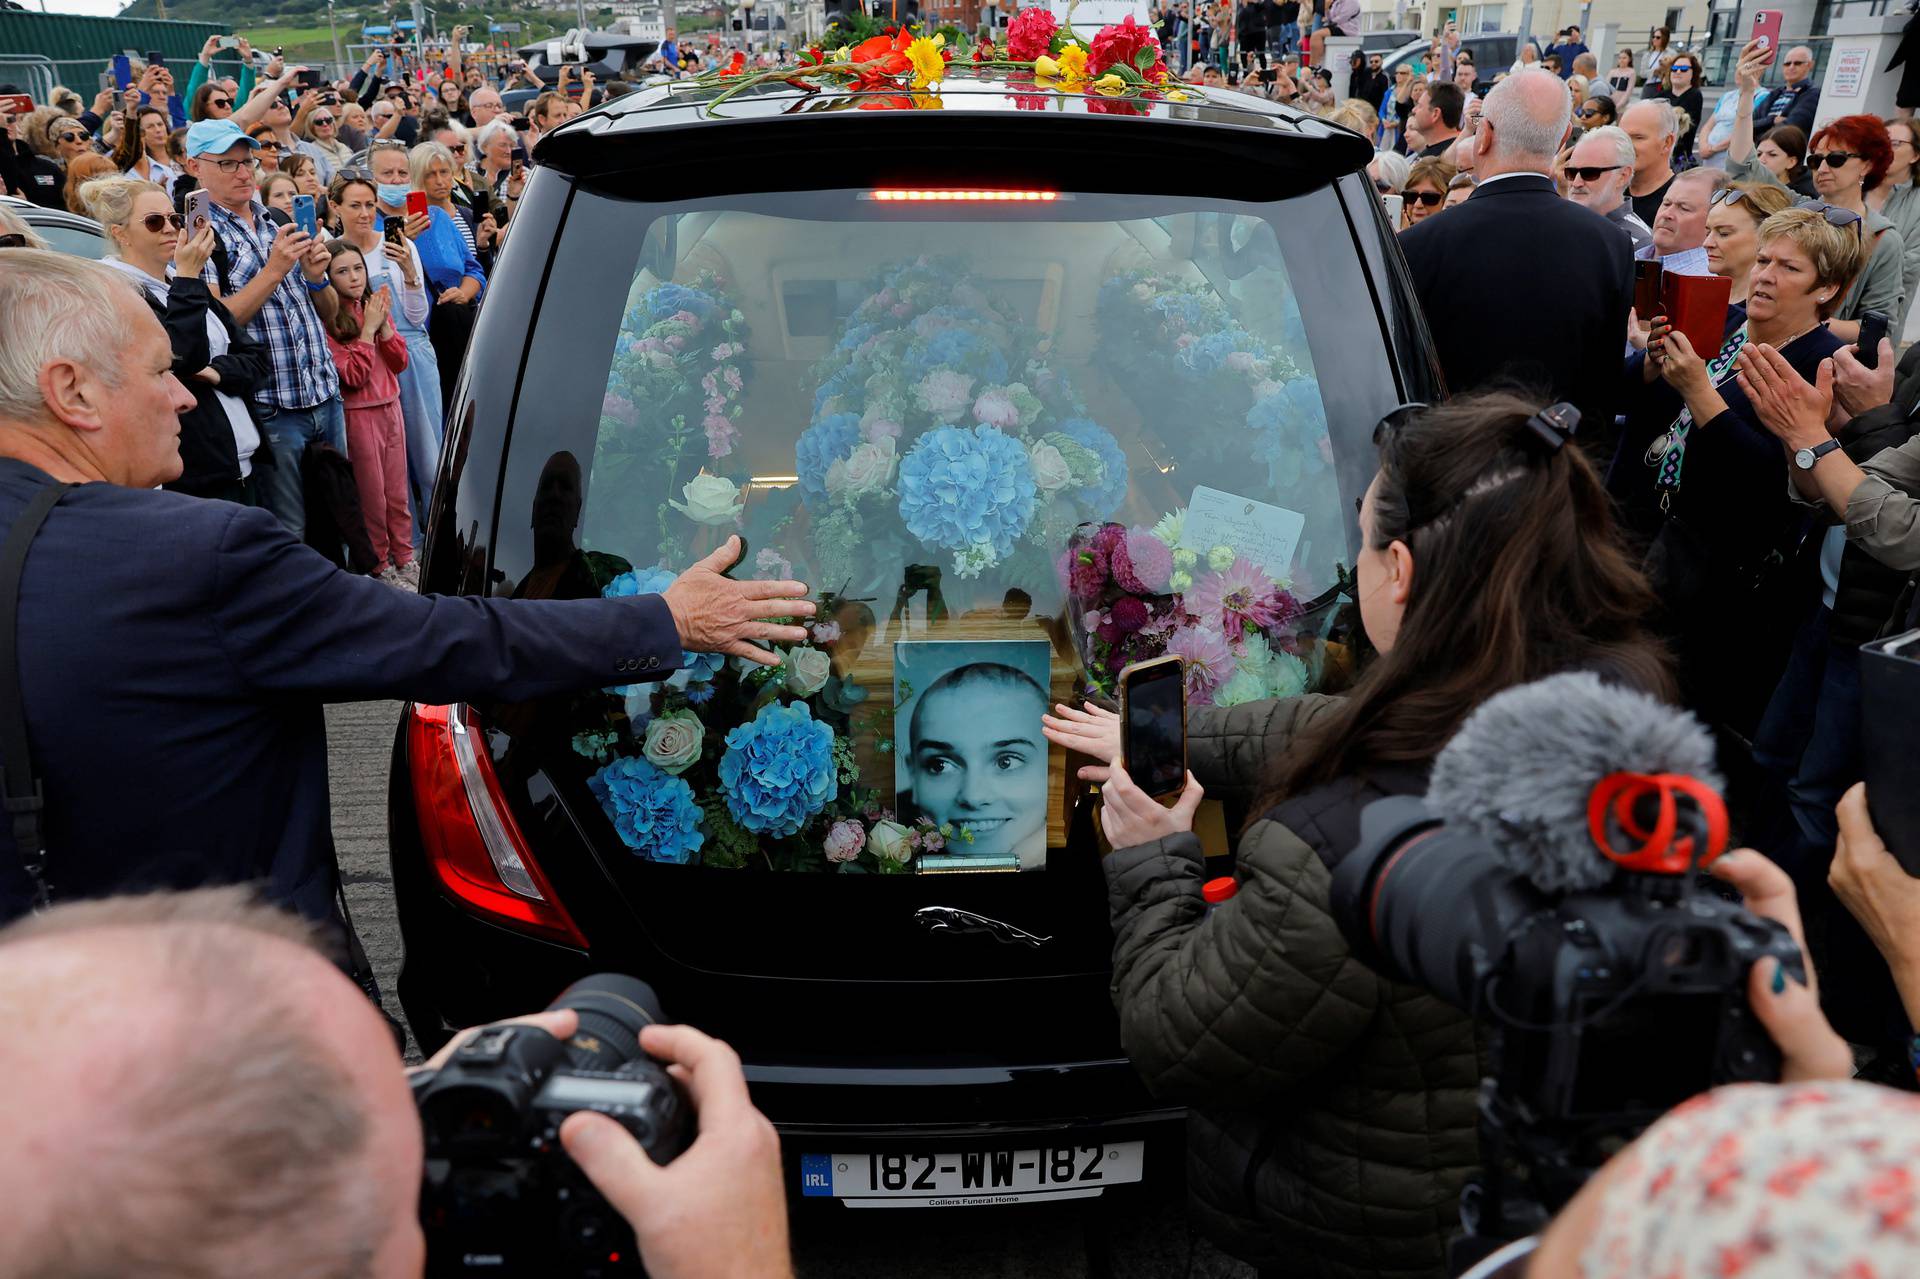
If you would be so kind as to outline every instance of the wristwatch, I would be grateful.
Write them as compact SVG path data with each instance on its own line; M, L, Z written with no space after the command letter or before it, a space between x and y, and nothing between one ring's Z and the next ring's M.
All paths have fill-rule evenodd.
M1836 439L1830 438L1815 446L1798 450L1794 455L1794 463L1801 471L1811 471L1822 457L1840 448L1840 442Z

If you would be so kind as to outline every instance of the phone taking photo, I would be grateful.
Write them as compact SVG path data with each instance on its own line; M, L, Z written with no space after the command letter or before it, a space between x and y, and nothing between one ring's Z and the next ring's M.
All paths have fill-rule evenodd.
M405 227L405 218L397 216L383 216L382 221L383 238L386 242L403 248L406 244Z
M408 216L425 216L429 213L428 197L423 191L410 191L407 195L405 203L405 209Z
M195 237L210 226L209 195L205 189L196 189L187 193L184 207L185 233L189 239Z
M1122 761L1129 778L1147 794L1157 798L1180 793L1184 787L1186 771L1184 664L1180 657L1170 656L1127 665L1119 677L1122 726Z
M1869 369L1876 369L1878 365L1880 342L1888 336L1890 324L1889 317L1881 311L1869 310L1862 315L1854 356L1862 366Z
M292 206L293 222L297 228L312 237L318 237L318 227L315 196L298 194L293 197Z
M1783 11L1762 9L1756 12L1750 38L1751 42L1757 42L1760 48L1767 53L1770 64L1777 55L1779 42L1784 20Z

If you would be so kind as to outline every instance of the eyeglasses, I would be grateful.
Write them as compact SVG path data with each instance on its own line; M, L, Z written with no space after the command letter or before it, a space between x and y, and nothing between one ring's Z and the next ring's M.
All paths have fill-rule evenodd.
M1587 182L1597 181L1603 174L1621 169L1622 165L1610 166L1567 166L1563 168L1564 179L1570 182L1577 179Z
M326 115L314 115L309 117L309 123L314 126L329 125L335 123L334 117Z
M1837 169L1854 159L1864 159L1863 154L1840 151L1823 153L1807 153L1806 162L1810 169L1815 169L1824 164Z
M204 162L210 164L222 173L229 176L251 167L253 162L249 157L245 159L220 159L204 160Z
M234 101L230 98L209 97L208 102L208 108L216 108L231 109Z
M447 150L452 154L458 156L464 156L468 150L466 144L462 143L447 144Z
M140 223L148 233L158 234L169 224L176 231L184 229L185 223L184 217L177 213L154 213L143 216Z
M75 131L64 131L53 136L53 140L57 143L85 142L88 137L87 133Z
M1717 189L1709 198L1709 207L1746 201L1751 205L1755 215L1765 217L1760 205L1751 199L1753 193L1733 186Z
M1444 202L1445 192L1404 192L1403 196L1404 200L1417 203L1430 208L1439 206Z
M277 141L262 140L257 140L257 149L262 152L277 154L282 150Z
M1811 65L1811 59L1790 59L1783 60L1782 66L1800 66Z
M29 246L29 240L24 233L0 233L0 249L11 248L24 248Z

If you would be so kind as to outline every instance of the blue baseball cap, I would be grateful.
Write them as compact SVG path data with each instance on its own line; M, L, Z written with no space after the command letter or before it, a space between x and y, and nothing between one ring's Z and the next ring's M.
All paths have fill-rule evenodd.
M257 148L258 143L230 119L208 120L193 123L188 130L185 142L186 154L190 157L224 154L238 143L245 143L251 148Z

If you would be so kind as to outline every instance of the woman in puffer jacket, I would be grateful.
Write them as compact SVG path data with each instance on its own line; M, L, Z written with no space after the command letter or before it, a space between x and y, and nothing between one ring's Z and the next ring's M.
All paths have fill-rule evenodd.
M1379 976L1356 960L1329 913L1329 869L1356 844L1359 810L1378 797L1424 793L1430 762L1478 703L1502 689L1575 668L1671 698L1667 657L1642 624L1656 599L1615 533L1608 496L1590 462L1523 399L1494 393L1387 420L1376 434L1380 468L1362 503L1356 592L1363 626L1380 656L1346 697L1307 696L1190 713L1188 787L1171 810L1144 796L1118 767L1118 720L1105 711L1057 707L1046 728L1053 742L1116 763L1080 774L1103 784L1103 828L1116 850L1104 860L1115 936L1113 989L1127 1051L1156 1095L1190 1105L1189 1181L1196 1219L1219 1245L1272 1275L1339 1279L1422 1279L1445 1274L1445 1241L1458 1230L1458 1196L1479 1162L1475 1098L1481 1067L1472 1022L1428 993ZM1238 893L1207 918L1203 902L1204 856L1190 825L1203 788L1247 819L1236 845Z

